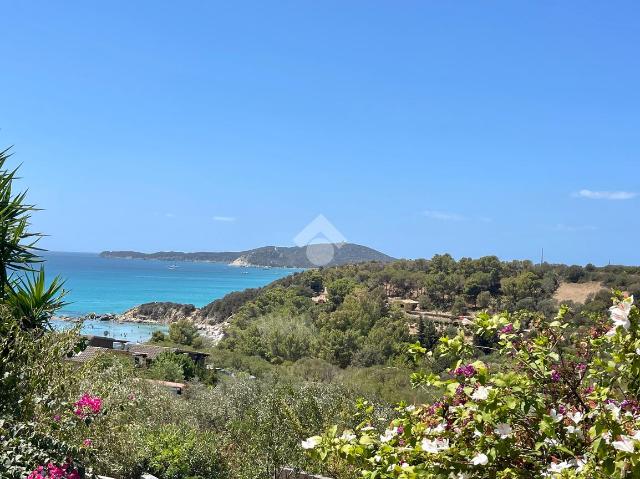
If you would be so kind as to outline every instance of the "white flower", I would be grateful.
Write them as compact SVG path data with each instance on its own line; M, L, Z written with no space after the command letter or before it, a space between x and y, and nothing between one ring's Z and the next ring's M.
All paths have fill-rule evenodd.
M612 442L612 446L616 449L625 452L633 453L635 445L633 440L630 436L621 435L620 440Z
M320 444L322 440L320 436L314 436L300 442L303 449L313 449Z
M556 410L555 409L551 409L550 414L550 416L555 423L560 422L563 418L564 417L562 414L558 414Z
M640 431L635 431L633 435L631 437L635 440L640 441Z
M619 407L613 403L606 403L605 408L611 411L612 415L615 420L618 420L620 416L620 407Z
M640 348L636 348L635 353L638 355L640 355Z
M439 423L434 429L430 427L425 430L426 435L427 434L439 434L445 431L446 424L444 423Z
M485 454L481 453L478 453L470 462L474 465L486 465L488 462L488 458Z
M415 411L416 408L415 405L410 405L405 408L405 409L407 412L411 412Z
M610 432L609 431L605 431L601 436L603 440L604 440L606 444L610 444L611 437L612 437Z
M614 327L622 326L625 330L629 330L630 326L630 322L628 318L631 308L633 304L633 296L630 296L616 305L609 308L611 320L614 322Z
M384 434L380 436L380 442L388 442L392 439L397 435L398 428L394 428L392 429L387 429Z
M576 472L581 472L586 464L586 458L582 457L584 458L577 457L573 462L575 467L576 467Z
M579 424L582 420L584 417L584 416L581 412L577 411L578 412L567 414L567 417L572 420L575 424Z
M570 426L567 426L567 432L570 434L575 434L582 438L584 437L582 430L572 425L568 425Z
M439 439L439 438L432 440L428 438L423 438L421 445L422 450L432 454L436 454L440 452L449 448L449 439Z
M370 426L366 426L362 428L361 431L371 431L375 429L374 427Z
M356 435L351 431L350 430L346 430L342 433L341 438L342 440L349 441L356 439Z
M564 470L571 467L571 466L567 461L563 461L561 462L555 463L551 463L549 466L548 471L551 473L560 473Z
M491 388L482 386L480 386L472 393L471 398L477 401L482 401L487 399L488 397L489 392Z
M498 424L495 430L496 434L498 434L502 440L510 436L513 432L513 431L510 425L505 423L501 423L499 424Z

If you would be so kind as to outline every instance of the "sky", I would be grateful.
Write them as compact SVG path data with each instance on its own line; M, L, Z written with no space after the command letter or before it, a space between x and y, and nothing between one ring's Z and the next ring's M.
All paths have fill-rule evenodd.
M292 246L297 235L320 214L348 241L371 246L395 257L413 258L448 252L458 258L494 254L506 259L539 259L542 248L548 262L640 264L639 236L640 96L640 3L632 1L328 1L210 1L0 2L4 36L0 46L0 146L14 145L11 165L22 163L20 188L29 188L29 199L44 209L33 217L34 228L48 234L42 245L52 250L95 252L108 249L205 251L242 250L265 245Z

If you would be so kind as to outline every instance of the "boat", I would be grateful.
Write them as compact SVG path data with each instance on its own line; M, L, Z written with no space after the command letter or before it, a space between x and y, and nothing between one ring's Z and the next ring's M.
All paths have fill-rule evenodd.
M174 264L171 265L167 268L173 270L178 268L178 266Z

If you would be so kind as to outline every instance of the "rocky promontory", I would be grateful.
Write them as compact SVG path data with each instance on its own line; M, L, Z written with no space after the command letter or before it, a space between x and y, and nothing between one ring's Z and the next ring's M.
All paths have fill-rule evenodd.
M182 304L170 302L153 302L141 304L130 309L118 316L118 320L134 322L149 322L163 324L167 324L184 319L195 321L198 308L191 304Z

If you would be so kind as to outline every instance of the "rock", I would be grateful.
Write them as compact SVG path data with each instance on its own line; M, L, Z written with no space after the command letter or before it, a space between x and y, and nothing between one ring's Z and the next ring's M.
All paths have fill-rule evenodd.
M153 302L143 304L130 309L117 318L122 321L147 322L167 324L184 319L190 320L194 320L198 309L193 304L181 304L169 302Z

